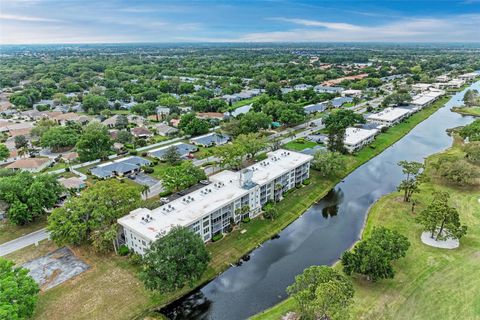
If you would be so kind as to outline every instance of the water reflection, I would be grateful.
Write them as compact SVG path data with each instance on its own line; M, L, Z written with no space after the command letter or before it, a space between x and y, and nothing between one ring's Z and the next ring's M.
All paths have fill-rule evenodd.
M285 288L293 282L295 276L311 265L332 264L358 239L369 207L382 196L395 190L403 175L397 164L399 160L422 161L427 156L451 146L451 138L445 133L448 128L464 125L471 122L471 118L450 112L450 108L461 103L464 91L453 96L445 106L415 128L403 138L376 157L355 170L332 190L326 197L316 204L272 240L266 242L249 254L249 260L229 269L199 290L162 310L170 319L244 319L274 305L286 297ZM480 89L480 82L470 86L474 89Z

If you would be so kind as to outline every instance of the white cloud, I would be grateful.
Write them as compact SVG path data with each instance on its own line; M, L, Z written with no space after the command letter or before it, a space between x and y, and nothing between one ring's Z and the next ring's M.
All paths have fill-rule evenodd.
M313 20L282 18L272 18L275 20L289 22L296 25L305 26L310 28L297 28L284 31L262 32L249 33L234 39L229 39L230 41L241 42L328 42L354 41L365 42L371 41L394 42L435 42L464 41L475 42L480 41L480 34L479 30L480 20L480 14L451 16L442 18L423 18L408 19L404 18L390 23L374 26L366 26L343 23L336 23ZM321 27L320 29L312 28L313 27Z
M0 13L0 20L9 20L27 22L61 22L61 20L42 17L28 16L21 15L9 14Z

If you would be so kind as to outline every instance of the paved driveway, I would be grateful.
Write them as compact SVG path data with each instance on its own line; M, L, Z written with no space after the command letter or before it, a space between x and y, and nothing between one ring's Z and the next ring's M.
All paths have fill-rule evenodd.
M136 174L135 179L131 179L135 182L139 184L144 185L151 187L155 185L159 182L158 180L142 172Z

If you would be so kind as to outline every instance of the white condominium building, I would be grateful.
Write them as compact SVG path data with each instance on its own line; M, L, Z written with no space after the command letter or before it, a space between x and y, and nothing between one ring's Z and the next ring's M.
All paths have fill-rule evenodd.
M367 120L372 123L388 126L391 126L401 121L409 116L412 111L408 109L398 108L386 108L378 113L372 114L368 116Z
M270 200L282 200L282 194L300 184L309 177L310 167L312 156L287 150L280 149L269 153L267 159L257 163L239 172L225 170L210 177L210 184L197 190L172 201L153 210L142 208L136 209L118 220L124 231L125 243L130 249L140 254L144 254L151 242L168 233L175 226L188 227L197 234L205 241L209 241L215 235L223 232L228 229L233 220L236 224L246 217L253 218L260 213L263 205Z
M376 129L366 129L360 128L348 127L345 132L344 143L345 148L351 153L356 151L360 149L364 146L373 141L376 135L379 131Z
M411 105L416 106L420 108L423 108L431 104L435 101L440 97L445 94L445 91L441 90L430 90L412 97L412 101L410 103Z

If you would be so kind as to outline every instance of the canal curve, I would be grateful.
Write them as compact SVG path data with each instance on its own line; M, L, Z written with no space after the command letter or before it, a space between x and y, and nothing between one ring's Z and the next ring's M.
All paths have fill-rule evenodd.
M417 126L407 135L377 156L355 170L340 183L324 198L312 207L280 233L278 238L268 241L250 254L250 259L239 266L230 268L208 284L161 310L169 319L226 319L230 320L245 319L280 302L287 297L285 290L304 269L312 265L331 265L358 240L370 206L381 197L394 191L404 176L397 164L400 160L421 161L428 156L441 151L451 146L452 140L446 133L446 129L467 124L473 119L450 111L450 107L461 105L465 89L451 97L447 103L435 113ZM476 82L468 88L480 90L480 82Z

